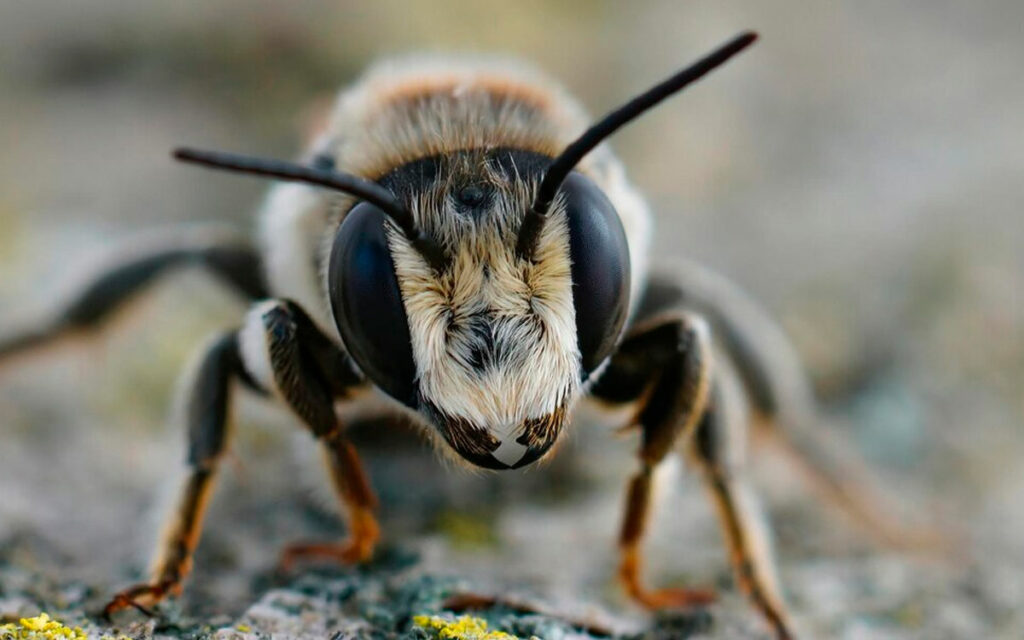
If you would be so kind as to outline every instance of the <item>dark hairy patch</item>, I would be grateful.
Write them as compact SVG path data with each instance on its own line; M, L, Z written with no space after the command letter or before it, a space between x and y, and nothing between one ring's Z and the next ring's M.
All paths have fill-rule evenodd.
M457 323L453 321L449 324L447 337L450 354L461 356L470 373L482 375L498 367L518 367L523 365L523 360L529 356L529 351L522 349L522 331L508 325L529 324L533 331L541 335L547 328L537 315L521 318L495 318L491 311L480 311Z
M483 178L487 170L494 171L510 182L515 179L535 179L542 175L551 162L551 158L539 153L518 149L499 148L495 149L471 149L418 159L395 168L379 178L377 182L394 193L402 200L408 202L414 200L417 195L434 190L438 185L447 183L451 184L456 202L468 209L485 208L491 195ZM476 171L468 171L475 166Z
M485 312L481 312L472 315L466 323L464 330L466 334L466 340L469 344L469 364L474 370L483 372L493 367L498 358L495 350L494 331L490 314Z
M546 451L550 446L557 439L566 416L566 405L562 405L553 412L545 416L526 420L522 427L522 434L517 438L517 442L532 449L539 449Z
M449 415L431 402L421 399L420 408L439 429L446 442L455 450L468 459L487 456L499 446L499 441L485 429L464 418Z
M455 417L446 413L431 402L421 397L419 403L420 409L438 429L448 445L467 461L482 468L497 470L518 469L533 463L543 456L553 445L557 439L566 416L566 409L564 404L547 416L525 420L522 424L517 442L529 448L523 458L513 467L497 460L492 454L501 443L483 427L463 418Z

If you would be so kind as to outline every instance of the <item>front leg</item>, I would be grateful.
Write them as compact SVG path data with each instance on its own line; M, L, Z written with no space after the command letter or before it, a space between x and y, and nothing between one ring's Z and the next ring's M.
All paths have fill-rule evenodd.
M285 548L280 561L281 568L288 571L297 560L309 558L324 558L344 564L360 563L370 559L380 536L380 529L375 515L377 500L355 449L346 437L340 435L325 439L324 444L327 450L328 464L333 486L347 514L349 533L347 539L337 542L294 543Z
M619 542L621 555L619 577L629 596L647 608L659 608L704 604L713 599L712 592L704 590L664 589L652 590L645 586L641 576L643 565L640 545L647 527L654 470L681 439L692 435L707 405L711 375L711 357L710 340L706 324L698 317L681 312L663 314L646 321L632 329L593 390L594 397L616 403L638 401L639 408L635 421L641 430L640 468L628 485L626 509Z
M281 559L282 568L287 569L299 558L322 557L345 563L356 563L370 559L380 534L375 514L377 501L358 455L337 418L334 406L335 400L344 399L364 383L343 351L321 332L302 309L290 300L263 304L250 317L244 337L254 360L264 356L273 374L269 384L319 440L324 446L330 478L347 517L350 536L341 542L295 544L286 548Z

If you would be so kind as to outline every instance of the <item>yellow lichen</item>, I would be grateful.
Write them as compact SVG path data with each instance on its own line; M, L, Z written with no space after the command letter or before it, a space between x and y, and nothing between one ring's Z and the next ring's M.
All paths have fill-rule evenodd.
M5 640L88 640L87 634L79 627L67 627L58 621L51 619L49 615L41 612L38 616L20 619L18 623L11 623L0 625L0 639Z
M420 615L413 618L414 624L426 630L435 632L438 640L518 640L516 636L500 631L487 631L487 621L469 616L464 616L451 620L437 616Z

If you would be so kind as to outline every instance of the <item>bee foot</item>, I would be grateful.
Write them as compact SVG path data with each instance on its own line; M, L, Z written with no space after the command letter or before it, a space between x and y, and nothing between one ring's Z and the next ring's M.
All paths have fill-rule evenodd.
M678 609L685 609L703 607L713 603L717 599L714 590L705 589L663 588L652 590L639 590L631 594L638 603L649 610Z
M376 539L352 538L340 543L299 543L288 546L282 553L279 563L281 571L289 573L297 562L303 560L319 560L324 559L347 565L364 563L372 557Z
M174 583L163 583L141 584L135 585L116 594L103 609L102 617L109 621L114 613L127 608L134 608L149 617L156 617L156 612L150 607L163 599L174 590Z

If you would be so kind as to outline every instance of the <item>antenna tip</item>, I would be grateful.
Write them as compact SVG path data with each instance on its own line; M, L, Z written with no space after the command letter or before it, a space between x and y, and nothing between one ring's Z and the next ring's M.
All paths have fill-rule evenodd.
M747 30L734 37L732 41L725 45L725 48L737 53L751 45L759 39L759 34L752 30Z
M196 157L195 150L185 147L177 147L172 149L171 154L172 158L179 161L188 161Z

